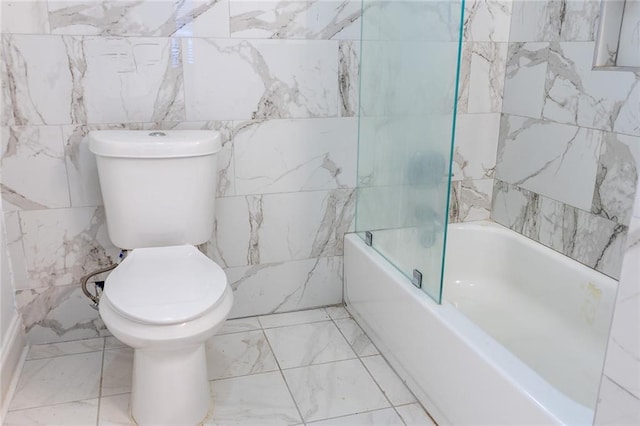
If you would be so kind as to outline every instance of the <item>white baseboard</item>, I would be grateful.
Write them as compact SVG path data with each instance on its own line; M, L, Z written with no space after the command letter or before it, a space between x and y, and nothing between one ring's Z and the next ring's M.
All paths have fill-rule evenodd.
M19 376L26 358L28 348L26 344L26 339L21 320L19 315L15 315L7 331L7 333L2 343L2 352L0 360L0 397L2 398L0 402L0 424L4 424L4 419L10 403L16 388Z

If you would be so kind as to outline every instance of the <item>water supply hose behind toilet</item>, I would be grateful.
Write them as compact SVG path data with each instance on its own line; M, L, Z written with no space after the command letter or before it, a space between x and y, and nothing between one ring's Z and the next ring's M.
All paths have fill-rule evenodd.
M101 281L95 282L96 289L94 294L91 293L87 287L88 281L93 277L100 274L111 271L117 267L119 263L115 263L109 266L93 271L81 278L81 287L83 292L92 302L90 306L97 310L99 306L100 295L99 288L102 290L105 282ZM121 261L126 255L126 250L122 250L120 253L119 258Z

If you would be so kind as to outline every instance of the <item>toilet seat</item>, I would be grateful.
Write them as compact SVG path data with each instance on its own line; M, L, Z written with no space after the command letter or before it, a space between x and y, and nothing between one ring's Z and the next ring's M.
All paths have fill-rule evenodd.
M132 320L149 324L165 325L187 322L202 315L216 305L223 295L228 283L222 268L203 254L195 246L183 245L179 246L144 248L134 249L107 278L103 295L118 313Z

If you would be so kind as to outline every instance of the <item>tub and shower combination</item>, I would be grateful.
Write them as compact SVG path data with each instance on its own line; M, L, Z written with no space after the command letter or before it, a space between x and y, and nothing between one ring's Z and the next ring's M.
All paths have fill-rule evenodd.
M356 233L345 236L345 301L350 312L438 423L460 425L588 425L592 423L616 289L616 281L494 222L481 221L447 225L449 208L458 209L450 193L464 191L464 185L450 180L484 179L491 165L459 153L453 140L458 101L464 0L363 0L360 72L358 175ZM482 129L460 133L473 155L483 148L474 138Z
M345 299L348 309L439 424L493 425L550 424L591 425L615 295L616 282L608 277L501 226L489 221L449 225L442 304L438 304L417 288L397 269L354 233L345 238Z

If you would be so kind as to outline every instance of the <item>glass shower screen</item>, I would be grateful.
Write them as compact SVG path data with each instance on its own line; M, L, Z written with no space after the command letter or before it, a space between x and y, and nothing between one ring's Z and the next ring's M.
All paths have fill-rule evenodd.
M383 1L363 0L360 83L358 167L356 230L364 239L370 238L373 247L418 286L439 303L441 298L442 271L448 214L450 171L457 90L463 1L433 0L393 0Z

